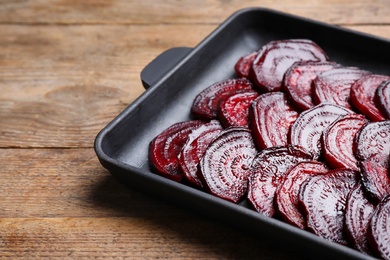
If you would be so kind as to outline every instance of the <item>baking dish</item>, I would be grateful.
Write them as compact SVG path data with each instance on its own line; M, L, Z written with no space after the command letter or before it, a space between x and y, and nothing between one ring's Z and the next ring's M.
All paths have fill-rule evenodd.
M201 191L164 178L151 172L148 159L148 149L150 141L159 133L174 123L191 119L190 108L194 98L199 92L213 83L221 80L235 77L234 66L239 57L258 49L264 44L273 40L296 38L305 38L313 40L322 47L332 60L346 66L354 66L380 74L386 74L390 71L389 56L390 42L387 40L320 22L263 8L246 8L238 11L232 15L194 48L184 47L173 48L160 55L141 72L141 79L146 91L100 131L95 140L95 151L100 162L107 169L120 181L129 186L204 215L259 236L272 239L311 258L322 259L364 259L371 258L350 248L331 242L277 220L263 216L248 207L245 202L238 205L220 199Z

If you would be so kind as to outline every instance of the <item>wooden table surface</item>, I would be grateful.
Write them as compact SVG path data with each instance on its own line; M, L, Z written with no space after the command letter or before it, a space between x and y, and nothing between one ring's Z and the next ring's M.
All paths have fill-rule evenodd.
M156 258L265 259L292 259L300 256L264 239L257 238L133 190L124 186L111 176L99 163L93 149L94 139L99 131L144 91L139 76L141 69L162 51L177 46L195 46L231 14L240 8L257 6L269 8L337 25L390 39L390 5L388 0L302 0L298 1L250 0L185 0L181 1L125 0L56 0L14 1L0 0L0 234L0 257L21 258L135 258L150 259Z

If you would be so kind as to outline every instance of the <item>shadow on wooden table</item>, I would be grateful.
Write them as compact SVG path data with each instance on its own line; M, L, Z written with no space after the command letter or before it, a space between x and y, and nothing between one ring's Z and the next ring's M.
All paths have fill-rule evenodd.
M121 184L113 176L108 176L100 181L93 189L93 193L90 198L95 206L104 211L111 217L127 218L129 226L123 228L124 231L134 229L134 225L141 226L138 230L144 237L146 232L149 238L154 240L152 247L167 247L173 250L169 257L206 257L228 259L246 259L250 258L273 259L298 259L298 255L268 241L266 237L264 239L260 239L244 232L231 228L186 210L149 196L129 188ZM159 248L149 249L152 250L159 250ZM138 220L135 224L134 219Z

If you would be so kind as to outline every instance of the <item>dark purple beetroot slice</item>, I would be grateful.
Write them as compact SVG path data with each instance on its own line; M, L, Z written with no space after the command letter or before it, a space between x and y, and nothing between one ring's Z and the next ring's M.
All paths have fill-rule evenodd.
M328 60L326 53L315 43L313 41L304 39L292 39L288 40L272 41L262 47L259 51L257 56L252 65L250 75L251 73L251 78L260 89L266 92L275 91L280 91L283 77L288 68L295 62L304 60L319 61L324 61Z
M300 61L293 64L286 72L284 76L283 84L283 88L293 106L299 110L303 111L309 109L314 106L311 96L312 96L312 81L316 78L319 73L332 69L338 65L333 62L304 61Z
M390 119L390 80L387 81L382 83L377 89L375 94L374 101L378 109L379 109L386 119Z
M331 241L346 245L347 243L343 233L343 229L345 217L345 205L347 196L352 189L357 184L358 178L356 172L348 169L336 169L338 170L333 170L324 175L319 175L312 177L302 188L304 189L300 193L300 202L306 214L307 228L314 233Z
M257 98L259 94L254 90L252 91L247 91L234 94L226 99L220 102L218 112L218 117L224 127L237 126L248 127L248 121L249 107L252 101Z
M218 106L220 101L225 99L231 95L244 90L249 90L253 89L252 83L248 80L244 78L238 79L230 79L218 82L208 87L199 93L194 100L192 107L192 113L199 119L205 120L205 121L217 118L217 114Z
M388 260L390 259L390 196L385 197L377 206L372 216L368 230L368 240L371 247L378 257Z
M322 152L320 139L323 131L340 116L353 113L352 111L344 107L336 105L328 104L323 103L301 113L296 120L292 125L288 137L289 143L295 146L299 146L304 148L309 152L313 154L314 158L319 158Z
M376 154L361 162L359 164L361 171L361 175L363 186L369 196L376 205L380 200L382 200L386 195L390 194L390 184L389 161L389 154Z
M257 51L253 52L240 58L235 65L234 68L237 75L239 77L249 78L249 73L253 62L257 55Z
M210 144L200 162L200 169L199 174L203 181L205 188L212 194L221 198L237 203L244 197L247 191L247 181L248 177L251 173L251 163L257 152L249 129L241 127L232 127L221 132Z
M349 101L350 97L350 91L352 84L353 84L362 77L369 74L369 72L360 70L360 69L353 67L337 67L330 70L320 73L313 81L312 97L314 104L319 104L324 102L329 103L336 104L347 108L351 108Z
M373 121L381 121L385 119L381 112L379 111L374 102L374 98L376 90L381 84L383 82L390 79L390 77L382 75L368 75L363 77L354 83L351 88L350 97L350 103L356 108L363 114Z
M276 191L275 198L278 213L284 221L302 229L306 229L306 225L304 217L299 208L299 192L301 184L305 181L319 174L326 174L329 170L323 163L315 161L309 161L307 162L301 162L297 164L287 172L284 176L280 185Z
M178 157L180 152L188 137L191 131L204 124L202 121L195 120L193 121L189 121L181 122L174 124L166 129L153 139L150 146L149 155L152 167L156 170L157 173L163 176L176 181L180 181L182 178L182 171L180 166Z
M285 146L283 147L274 147L265 149L258 154L253 161L252 166L253 172L249 178L248 195L248 199L255 210L267 216L272 217L275 213L274 200L275 192L281 180L288 170L299 162L311 160L311 156L306 153L302 150L298 148L290 146Z
M363 125L357 133L355 137L354 144L354 154L357 159L362 161L367 159L373 155L379 153L390 154L390 120L385 121L377 122L370 122Z
M275 146L282 146L287 145L287 134L291 125L296 119L298 116L298 112L293 109L289 104L285 94L281 92L273 92L260 95L258 98L253 101L249 110L249 123L256 146L260 149L263 149Z
M364 124L368 122L363 115L357 114L348 114L341 117L329 125L324 131L322 135L322 149L326 163L333 169L340 168L346 168L358 171L357 161L352 150L354 138L356 134Z
M192 184L199 187L202 187L202 183L197 174L198 169L198 165L206 150L211 141L222 131L222 127L218 120L213 120L208 123L200 126L192 131L188 136L188 138L181 151L179 158L179 162L185 178Z
M372 215L375 208L373 204L367 199L362 188L361 183L358 183L351 191L347 196L345 214L345 237L354 248L364 253L369 254L371 253L369 249L367 237L367 233L370 220Z

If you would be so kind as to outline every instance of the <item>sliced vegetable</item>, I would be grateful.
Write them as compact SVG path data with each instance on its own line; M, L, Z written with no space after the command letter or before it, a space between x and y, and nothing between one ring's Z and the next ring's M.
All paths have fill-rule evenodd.
M178 181L182 179L183 174L180 166L178 157L180 152L188 137L191 132L192 131L204 123L198 120L190 121L181 122L174 124L166 129L153 139L151 143L149 152L151 165L155 170L159 174L173 180Z
M321 61L329 60L326 54L317 44L310 40L304 39L293 39L289 40L272 41L265 45L258 51L258 55L253 62L251 69L251 78L254 82L262 91L266 92L279 91L281 88L283 77L288 68L295 62L304 60Z
M248 177L251 173L251 164L257 152L249 129L241 127L232 127L221 132L210 144L200 162L200 176L203 180L204 186L210 193L218 197L237 203L241 201L246 194L247 190Z

